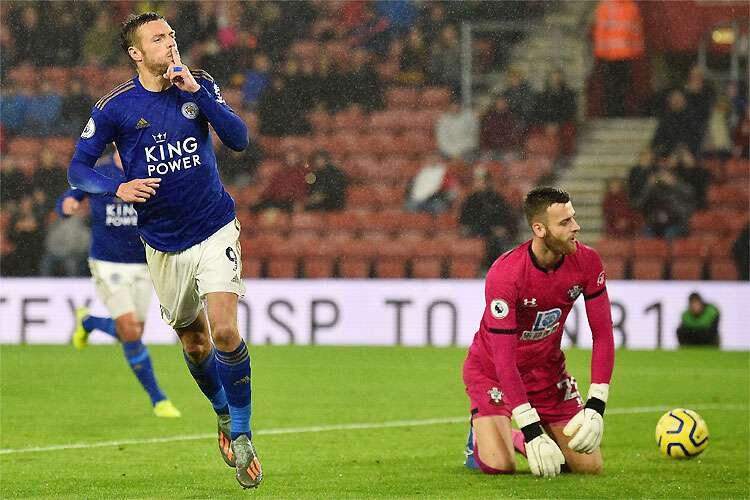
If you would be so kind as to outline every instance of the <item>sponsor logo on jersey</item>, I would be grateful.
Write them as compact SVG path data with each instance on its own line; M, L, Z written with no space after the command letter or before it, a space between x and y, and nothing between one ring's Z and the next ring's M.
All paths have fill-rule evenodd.
M487 393L489 396L492 404L497 405L501 405L502 403L502 399L503 393L496 387L492 387Z
M603 285L606 279L606 275L604 270L598 275L596 283L599 286Z
M567 293L570 299L574 301L578 298L582 292L584 288L580 285L576 284L567 291Z
M112 204L107 204L105 210L106 210L105 225L117 227L124 226L137 226L137 213L132 204L126 203L114 203Z
M88 139L94 136L96 129L95 123L92 116L87 122L81 134L81 138Z
M160 175L164 175L169 173L188 169L202 165L200 155L196 154L199 145L198 140L194 137L188 137L180 141L168 142L166 133L161 133L152 135L157 145L144 147L145 156L147 167L147 173L150 177L155 174Z
M182 105L181 110L183 116L187 118L192 120L196 118L199 113L199 109L197 105L193 102L187 102Z
M502 319L506 317L509 312L509 308L507 302L501 299L495 299L491 301L490 308L491 313L494 318L498 319Z
M536 298L532 298L530 299L523 299L523 305L526 307L537 307L537 300Z
M540 340L555 333L560 326L559 320L562 315L562 310L559 308L555 308L550 310L538 312L531 330L524 331L521 336L521 340L530 341Z
M136 129L143 129L149 127L150 125L148 121L141 117L136 124Z

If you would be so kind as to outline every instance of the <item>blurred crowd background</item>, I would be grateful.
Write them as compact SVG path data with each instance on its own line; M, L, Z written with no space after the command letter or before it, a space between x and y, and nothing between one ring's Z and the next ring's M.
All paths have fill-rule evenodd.
M217 81L228 104L245 119L251 132L251 147L238 154L216 143L220 174L235 200L243 231L243 273L246 277L477 278L497 256L527 236L520 209L523 193L539 183L571 185L576 207L588 207L581 238L601 250L611 279L747 279L750 116L747 85L748 5L742 2L567 2L463 2L314 0L279 2L193 2L77 1L0 3L0 156L0 272L5 276L86 275L89 231L85 216L59 220L53 212L58 196L67 189L66 167L94 102L134 73L118 43L119 24L129 13L156 10L174 27L183 59L192 68L206 69ZM584 64L569 65L561 53L567 40L576 40L575 58ZM556 48L529 60L539 40Z

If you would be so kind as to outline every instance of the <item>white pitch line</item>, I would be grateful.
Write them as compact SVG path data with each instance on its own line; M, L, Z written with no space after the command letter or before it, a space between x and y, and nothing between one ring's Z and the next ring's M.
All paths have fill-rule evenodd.
M255 435L275 435L312 433L347 430L358 430L409 427L464 423L468 422L469 416L465 416L414 420L399 420L374 423L358 423L264 429L254 432ZM0 449L0 455L35 452L55 451L77 449L88 449L106 447L188 441L215 438L216 434L205 434L181 435L161 438L131 439L112 441L105 441L90 443L77 443L39 447L17 448L8 448ZM660 405L659 406L637 407L614 408L606 410L606 415L617 415L649 413L668 410L678 406ZM694 403L683 406L687 408L696 408L704 410L748 411L749 407L741 405L706 403Z

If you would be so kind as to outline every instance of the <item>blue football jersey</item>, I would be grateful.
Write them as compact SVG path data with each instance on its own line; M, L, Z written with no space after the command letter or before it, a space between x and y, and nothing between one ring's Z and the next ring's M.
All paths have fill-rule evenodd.
M62 201L69 196L81 201L88 197L91 214L91 231L92 235L89 255L94 259L119 263L145 263L145 250L138 233L138 219L136 211L132 203L126 203L111 194L89 194L78 189L72 188L64 193L57 202L57 213L63 216L61 209ZM125 177L123 171L110 161L97 165L96 170L102 174L117 180L124 181Z
M194 70L192 74L201 87L196 93L183 92L174 86L160 92L152 92L142 86L137 76L121 84L97 102L78 142L77 149L92 157L99 157L107 144L114 142L121 157L126 181L138 178L160 177L161 182L156 194L145 202L133 204L138 216L138 228L141 236L153 248L166 252L181 251L205 240L235 217L234 202L221 183L209 130L207 114L212 117L211 124L224 143L226 137L234 137L234 142L228 146L242 150L247 144L247 128L223 100L218 86L206 71Z

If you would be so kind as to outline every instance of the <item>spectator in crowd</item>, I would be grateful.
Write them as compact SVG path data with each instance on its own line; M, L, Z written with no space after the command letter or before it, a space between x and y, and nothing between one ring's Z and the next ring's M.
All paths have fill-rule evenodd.
M424 36L426 44L431 47L438 39L440 34L448 23L445 6L440 2L428 2L424 7L427 11L427 15L421 20L419 25Z
M24 131L28 109L32 98L31 89L23 86L19 86L10 81L7 83L3 83L3 89L2 98L0 101L1 110L0 117L4 126L11 134L20 133Z
M687 109L693 120L696 129L702 132L705 130L712 108L714 97L714 93L711 87L705 81L704 72L698 65L694 65L689 72L687 80L683 90L687 104Z
M692 188L678 177L676 170L676 159L673 154L665 158L661 159L654 173L650 176L638 201L638 207L645 221L645 234L650 237L666 238L670 239L686 236L688 232L688 221L694 209L694 194Z
M431 83L439 85L444 85L448 86L453 90L454 96L460 95L461 71L461 50L457 31L454 25L448 24L443 27L438 38L437 42L432 44L430 62L430 71Z
M36 197L37 201L42 204L41 208L46 212L53 210L56 198L62 192L69 188L66 170L67 164L63 163L68 159L61 158L49 149L42 149L37 167L34 172L32 183L36 190L40 192Z
M308 183L310 187L310 192L306 207L307 210L333 211L339 211L345 209L346 199L346 191L348 184L348 180L346 174L339 169L332 161L328 152L324 151L317 151L312 158L311 164L313 168L313 172L307 175Z
M3 272L10 276L26 276L39 274L45 229L44 219L46 214L40 205L36 203L33 195L23 195L17 207L12 213L8 230L8 237L15 247L15 251L3 260Z
M681 144L676 147L675 154L678 162L676 170L678 177L692 188L694 196L696 208L702 209L707 207L706 196L707 198L707 191L711 182L711 172L699 163L686 145Z
M641 195L650 175L654 172L654 152L649 148L645 148L639 155L638 162L630 169L628 179L628 194L631 202L638 199Z
M482 116L480 120L480 149L482 153L489 153L496 159L517 157L523 140L523 131L521 125L516 117L511 111L505 97L497 96L492 105Z
M227 147L220 143L215 145L215 150L222 180L227 185L238 187L243 187L248 185L252 180L256 172L257 168L263 159L263 152L258 141L251 140L246 148L242 151L238 152ZM256 133L251 132L249 137L257 137L257 125L255 125ZM251 120L247 120L248 129L252 130Z
M675 90L669 93L667 101L667 108L664 114L659 121L655 134L652 141L652 147L656 148L660 148L670 152L679 144L683 143L687 144L693 154L696 154L700 145L700 139L703 131L699 129L687 107L687 102L683 93L679 90Z
M708 120L705 132L702 150L704 156L714 157L722 159L727 159L731 157L733 146L732 137L732 133L730 125L730 114L731 110L729 100L725 97L721 97L715 101Z
M41 260L40 271L40 276L82 276L86 274L87 263L91 234L84 215L75 215L64 219L58 219L48 228L44 242L44 253Z
M398 82L403 84L422 85L426 79L429 62L429 52L421 31L419 27L415 26L408 33L400 55L399 66Z
M40 17L36 7L32 3L24 4L20 12L12 12L10 25L15 43L15 49L17 62L30 64L38 66L45 66L52 63L52 56L50 48L48 45L49 39L40 23Z
M306 177L309 172L301 152L295 149L288 149L284 154L283 162L280 169L275 172L270 179L268 184L261 195L259 203L253 207L253 211L258 212L270 209L278 209L288 212L301 211L307 198L309 190Z
M633 61L643 56L644 50L643 22L636 2L632 0L600 0L596 8L593 32L594 55L602 76L604 89L604 114L608 117L625 116L625 100L631 85L631 66Z
M364 48L382 57L387 52L389 41L389 36L390 20L386 17L379 15L371 5L365 2L361 2L363 3L360 20L353 28L350 33L350 44L355 47Z
M370 111L382 107L382 88L377 74L374 68L370 62L368 52L362 49L357 49L353 51L348 70L344 75L345 101L349 104L356 104L362 106L365 110Z
M725 95L730 104L729 119L730 129L734 130L734 129L741 121L745 113L748 102L748 94L747 83L743 81L731 81L727 83Z
M742 119L735 129L733 135L733 142L734 146L733 151L733 155L737 158L742 158L746 160L750 157L750 105L747 105L745 109L745 113Z
M602 210L606 235L610 237L620 238L632 236L635 232L639 218L638 214L632 208L624 180L619 178L611 178L606 181L605 188L605 192L602 204Z
M91 112L91 109L94 103L90 96L84 90L80 79L72 79L62 98L60 117L61 121L59 129L64 135L74 136L80 134L82 125L85 124Z
M24 126L24 132L29 135L38 136L44 136L51 135L54 130L58 127L61 119L62 101L62 96L58 94L59 89L53 89L51 82L42 79L35 94L31 96L28 105L26 112L26 120Z
M479 125L475 112L470 108L462 109L459 103L455 101L450 104L448 108L438 119L435 126L436 140L440 153L452 160L472 161L478 145L479 133Z
M246 72L244 82L242 88L244 105L248 108L254 109L257 103L268 84L271 67L270 61L268 57L265 53L259 53L255 55L253 62L253 68Z
M719 329L720 313L718 309L715 305L705 302L699 293L693 291L689 296L688 309L682 313L680 325L677 330L677 335L680 346L708 345L715 346L719 346Z
M750 223L748 223L738 235L733 244L732 250L732 254L738 273L738 278L745 281L750 280Z
M381 16L387 20L389 33L390 37L401 37L413 26L416 21L417 15L417 9L412 0L377 0L375 3L376 12Z
M440 156L434 153L427 156L424 164L409 184L407 188L406 209L413 212L425 212L436 214L444 212L448 210L458 195L458 181L449 171L447 164L441 160Z
M548 124L553 123L561 126L567 124L571 124L576 121L577 103L576 94L567 84L562 70L556 69L550 73L544 90L538 95L536 103L536 118L543 123Z
M497 257L512 246L517 235L518 215L502 196L491 185L489 176L486 170L480 168L474 171L474 183L473 190L465 200L460 210L459 223L465 236L480 237L484 239L486 243L485 267L489 268Z
M506 99L511 112L516 116L525 131L532 121L535 101L536 97L534 92L522 72L516 68L512 68L508 73L507 85L502 94Z
M260 122L260 131L261 135L280 137L288 135L301 135L308 134L311 129L298 98L288 88L284 79L281 75L273 74L270 80L270 84L262 94L258 106L258 110Z

